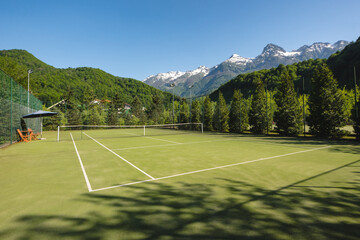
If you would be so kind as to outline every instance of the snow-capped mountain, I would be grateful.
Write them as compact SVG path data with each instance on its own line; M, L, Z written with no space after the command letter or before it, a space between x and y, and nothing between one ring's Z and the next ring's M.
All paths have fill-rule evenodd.
M180 85L183 85L183 87L188 87L208 75L211 69L204 66L201 66L193 70L184 72L176 71L172 71L165 73L160 73L156 75L152 75L143 80L143 82L149 85L153 86L162 90L168 90L170 89L170 85L173 83L179 88Z
M288 65L293 63L310 59L323 58L327 58L332 54L343 49L343 48L350 43L346 41L339 41L333 44L317 42L309 46L305 45L296 50L288 52L281 47L274 44L270 44L266 45L261 54L254 58L249 58L243 57L237 54L233 54L230 58L211 68L201 66L194 70L184 72L174 71L152 75L143 80L143 82L162 90L171 91L170 84L174 83L176 85L175 89L176 95L185 96L189 95L188 87L194 85L192 92L196 95L208 94L220 86L238 75L238 74L276 67L280 64Z

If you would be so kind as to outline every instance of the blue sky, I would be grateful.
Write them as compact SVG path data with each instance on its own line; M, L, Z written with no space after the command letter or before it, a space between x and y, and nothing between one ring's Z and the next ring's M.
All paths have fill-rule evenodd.
M225 60L235 53L245 57L254 57L261 53L266 44L274 43L289 51L317 42L328 42L333 43L339 40L355 41L360 35L360 1L356 0L251 0L121 0L113 1L109 0L35 1L0 0L1 11L0 18L0 49L25 49L46 63L58 68L77 67L85 66L99 68L114 75L142 80L149 75L176 70L185 71L194 69L201 65L211 67Z

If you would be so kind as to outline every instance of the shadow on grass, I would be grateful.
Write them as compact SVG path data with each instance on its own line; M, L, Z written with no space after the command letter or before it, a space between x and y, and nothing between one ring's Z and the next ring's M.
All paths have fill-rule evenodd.
M334 140L315 138L290 137L282 136L274 136L243 134L232 134L227 133L220 136L226 137L237 138L240 140L244 141L268 144L291 145L295 147L296 146L304 148L315 148L327 145L332 147L329 150L333 152L349 153L354 154L360 154L360 144L358 141L350 140L338 140L334 139Z
M216 184L192 184L181 182L170 184L152 182L121 188L111 194L101 193L94 193L84 194L75 200L85 204L90 204L92 210L81 216L53 215L30 215L19 217L14 224L18 227L0 232L0 239L6 239L10 236L18 235L17 239L196 239L360 239L360 176L352 169L360 166L360 160L342 166L276 189L268 189L245 182L228 179L217 179ZM352 172L355 177L347 182L321 186L311 186L311 180L334 172L341 169Z

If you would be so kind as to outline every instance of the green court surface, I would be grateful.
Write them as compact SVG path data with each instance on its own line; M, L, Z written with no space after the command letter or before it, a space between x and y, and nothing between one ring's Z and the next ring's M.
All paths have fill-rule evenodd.
M0 239L294 239L360 239L360 148L359 143L295 138L211 133L196 131L182 131L150 129L143 136L143 129L107 129L62 131L59 143L55 132L44 132L45 140L15 144L0 151L1 174L0 179Z

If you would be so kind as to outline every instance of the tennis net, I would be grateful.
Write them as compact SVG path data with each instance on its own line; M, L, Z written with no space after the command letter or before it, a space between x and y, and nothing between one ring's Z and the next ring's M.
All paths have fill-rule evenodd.
M75 140L89 139L85 136L89 135L97 139L110 138L127 138L147 136L156 136L167 135L184 134L199 133L203 133L203 123L180 123L178 124L148 125L134 125L120 126L98 125L82 125L62 126L58 126L57 139L58 142L63 141L67 141L71 140L70 133Z

